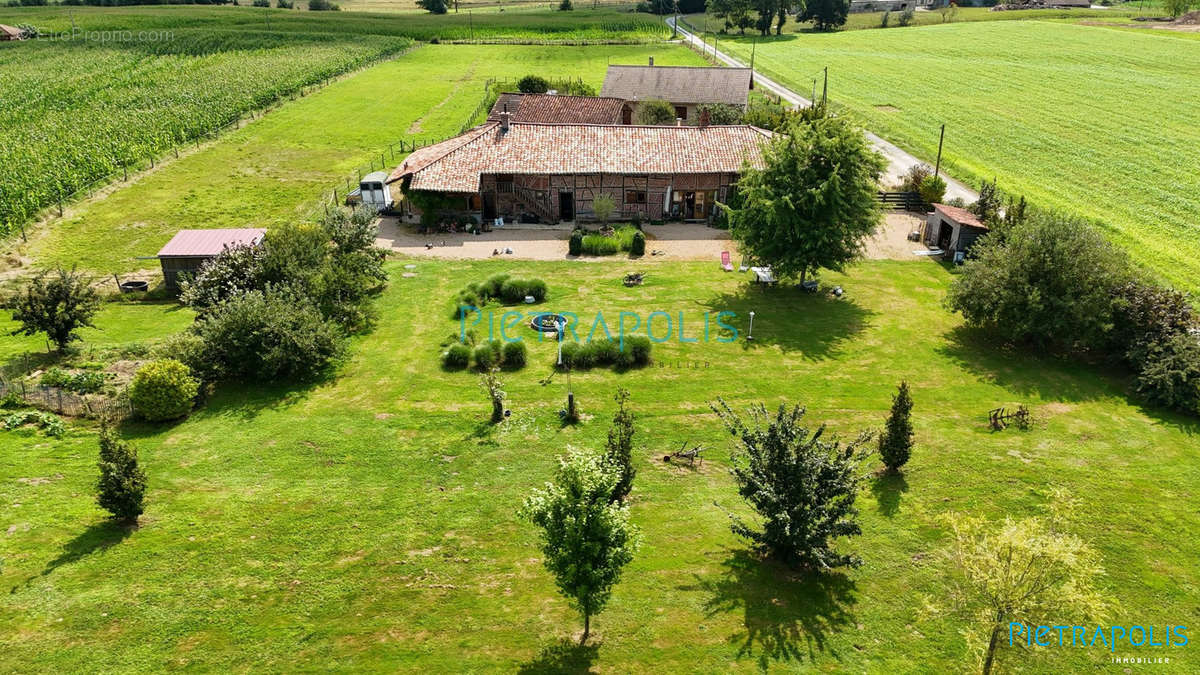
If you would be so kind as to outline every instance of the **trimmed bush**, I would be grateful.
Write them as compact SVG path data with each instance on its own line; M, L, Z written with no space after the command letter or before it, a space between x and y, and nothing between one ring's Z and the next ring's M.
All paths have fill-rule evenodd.
M469 366L471 355L471 349L466 345L460 342L452 345L442 354L442 362L444 367L448 369L457 370L465 369Z
M476 287L474 284L468 285L468 289L474 289L478 291L478 294L484 298L497 298L502 296L505 283L510 279L510 275L506 274L497 274L490 277L485 281Z
M614 366L621 368L640 367L650 363L652 343L646 336L633 336L627 335L624 339L624 349L621 349L620 341L606 338L582 343L571 341L564 342L562 349L563 357L563 366L571 369L584 370L594 367Z
M545 94L549 89L550 85L546 78L533 74L522 77L517 84L518 90L523 93Z
M526 364L527 358L527 348L523 341L504 343L502 353L502 362L506 368L515 369L523 368Z
M500 366L503 361L502 343L498 340L491 340L476 347L474 351L475 366L478 370L485 371Z
M582 369L588 367L585 363L583 356L583 351L582 347L578 342L572 341L564 341L561 348L562 354L562 363L564 368L571 369Z
M625 341L625 348L632 356L633 364L637 366L644 366L650 363L651 357L652 343L648 337L644 336L626 336Z
M569 255L578 256L582 254L583 246L583 239L584 235L582 230L577 229L572 232L569 241Z
M645 254L645 234L640 231L634 234L631 244L630 250L630 254L636 256L641 256Z
M150 352L150 356L155 359L174 359L187 366L193 376L205 381L210 381L216 379L217 369L216 365L208 359L203 338L191 332L184 332L171 335L153 346Z
M174 359L162 359L145 364L136 372L129 389L129 398L134 409L148 420L157 421L177 419L186 415L192 408L199 386L198 381L192 377L190 371L186 365Z

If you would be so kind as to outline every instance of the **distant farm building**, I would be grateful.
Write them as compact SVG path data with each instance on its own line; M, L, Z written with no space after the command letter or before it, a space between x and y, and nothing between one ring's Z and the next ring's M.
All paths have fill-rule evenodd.
M729 191L745 165L762 166L762 146L771 133L751 126L647 126L523 123L508 120L509 113L501 113L499 121L489 122L458 137L416 151L392 172L388 182L400 182L404 192L438 193L439 215L456 216L471 215L486 221L504 217L508 222L555 222L594 218L593 198L608 193L615 203L614 220L637 216L645 220L709 220L715 213L716 201L727 201Z
M942 249L945 259L960 261L966 257L978 238L988 232L988 227L974 214L963 208L935 203L927 219L925 234L925 244Z
M178 289L181 274L194 276L204 264L228 248L243 245L257 246L261 242L267 230L260 228L232 229L180 230L158 253L166 287L173 291Z
M0 24L0 41L12 41L24 39L23 31L19 28L8 25Z
M697 107L702 104L726 104L745 109L752 86L752 71L748 68L654 66L652 56L648 66L609 65L600 96L622 99L627 102L622 111L622 124L633 124L639 103L651 100L664 100L675 108L675 117L686 123L697 119Z
M508 112L510 121L520 123L591 124L621 124L622 110L626 103L624 99L609 97L572 96L567 95L547 94L501 93L487 119L498 123L502 112Z

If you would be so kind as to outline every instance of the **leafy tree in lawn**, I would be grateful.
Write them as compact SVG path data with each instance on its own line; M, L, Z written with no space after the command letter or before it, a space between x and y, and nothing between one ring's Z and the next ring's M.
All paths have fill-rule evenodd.
M553 482L534 492L524 503L519 514L541 528L541 546L544 567L554 575L558 589L583 616L584 626L581 644L589 638L591 617L601 612L610 598L613 586L619 581L623 567L631 561L639 546L640 534L637 528L629 523L629 508L611 499L620 477L603 459L592 454L575 452L561 460Z
M146 477L138 462L136 450L128 443L120 439L112 429L105 424L101 428L99 439L99 465L100 475L97 487L97 501L100 506L109 512L116 521L126 524L135 524L143 511L146 486Z
M849 13L849 0L807 0L803 9L797 19L800 22L812 22L817 31L831 31L845 24Z
M490 421L494 424L498 423L504 419L504 401L507 396L502 384L496 375L496 367L491 367L484 371L481 376L480 383L481 388L487 394L492 406Z
M754 528L734 517L732 530L787 564L813 570L826 570L842 566L858 566L862 562L857 556L841 554L833 549L833 539L861 534L855 504L861 478L857 472L869 434L864 432L854 441L844 444L835 438L824 441L824 424L814 432L800 424L806 411L798 405L789 410L783 404L772 417L761 404L751 408L751 425L746 424L722 399L712 407L739 443L732 457L732 474L740 494L762 519L761 529Z
M909 460L912 448L913 429L911 419L912 401L907 382L903 380L899 385L897 394L893 397L893 403L883 431L879 437L879 450L882 460L889 471L896 472Z
M329 213L322 222L325 235L332 243L323 268L323 277L320 287L324 293L318 300L319 307L327 317L352 330L363 330L373 322L375 315L370 299L384 287L388 276L382 266L386 256L385 251L374 244L379 231L375 223L376 215L369 209L359 209L349 213L339 209Z
M635 432L633 412L628 408L629 392L623 388L619 388L614 398L618 405L608 435L604 458L618 474L618 480L612 495L612 501L623 501L630 493L636 472L632 462L633 437Z
M1025 222L1007 228L1002 238L984 237L972 248L974 259L968 260L951 286L947 300L948 307L962 314L969 325L981 327L1007 341L1083 349L1100 347L1109 341L1114 321L1114 295L1132 276L1127 256L1082 219L1060 213L1040 212L1032 214Z
M953 532L953 544L948 552L956 608L981 629L979 633L968 633L968 640L980 655L984 675L993 671L1000 650L1006 642L1010 622L1019 622L1031 630L1038 625L1058 624L1063 617L1070 617L1077 624L1102 617L1106 603L1093 584L1103 573L1099 554L1086 542L1062 529L1062 515L1049 518L1035 517L1017 520L1007 518L1001 523L991 524L974 517L951 514L946 518ZM1056 492L1054 509L1062 513L1069 512L1070 506L1061 504L1062 494Z
M69 272L60 267L52 276L45 273L38 274L12 302L12 319L21 324L11 335L33 335L44 332L61 353L72 341L79 339L78 330L84 327L93 327L92 318L99 308L100 303L98 295L90 286L86 277L77 273L74 268Z
M637 109L636 121L639 125L658 126L674 124L676 117L674 107L662 100L647 100L640 103Z
M866 239L873 235L882 215L877 199L877 178L886 165L882 157L867 146L862 130L841 118L823 117L806 122L794 121L785 132L772 138L764 150L764 169L748 168L739 182L740 208L730 208L731 235L748 255L762 264L771 265L777 277L799 276L801 281L820 268L839 270L860 256Z
M417 0L417 5L422 8L433 14L446 14L448 10L448 6L446 0Z
M738 28L743 36L746 29L754 25L754 21L751 15L753 8L752 0L710 0L708 4L708 12L717 18L723 20L725 29Z

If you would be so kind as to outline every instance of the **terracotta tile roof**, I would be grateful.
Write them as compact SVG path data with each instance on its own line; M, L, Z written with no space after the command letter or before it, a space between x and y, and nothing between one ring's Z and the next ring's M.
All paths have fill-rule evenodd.
M432 162L440 159L459 147L473 140L491 125L485 124L474 128L456 137L431 145L420 148L408 155L403 161L389 176L387 182L391 183L405 176L420 170Z
M7 35L13 39L18 39L21 37L22 33L21 29L8 25L0 24L0 32Z
M208 257L217 255L228 246L243 244L258 244L267 230L260 228L236 229L179 230L173 237L158 253L158 257Z
M974 214L963 208L937 203L932 204L932 206L949 218L962 225L988 230L988 227Z
M748 125L699 127L683 126L579 125L511 123L508 133L501 132L497 121L468 132L469 138L440 157L411 168L399 167L394 171L390 181L412 175L411 189L466 193L478 192L480 174L506 173L517 174L579 174L590 173L641 174L671 174L739 172L747 160L753 166L761 166L761 144L771 137L769 132Z
M618 98L538 94L504 93L499 96L488 117L489 121L498 121L500 112L507 109L513 122L582 124L617 124L621 122L621 111L626 101Z
M752 72L749 68L645 66L644 66L609 65L600 96L637 101L652 99L660 99L673 103L725 103L743 106L747 104Z

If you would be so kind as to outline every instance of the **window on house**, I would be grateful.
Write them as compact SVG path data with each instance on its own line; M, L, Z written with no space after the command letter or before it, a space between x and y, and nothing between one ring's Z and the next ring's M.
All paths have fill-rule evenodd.
M675 114L676 118L686 121L688 117L687 112L686 106L675 106Z
M643 191L627 190L625 197L625 204L647 204L647 193Z
M513 175L509 174L498 174L496 178L497 184L497 191L501 193L509 193L513 192Z

